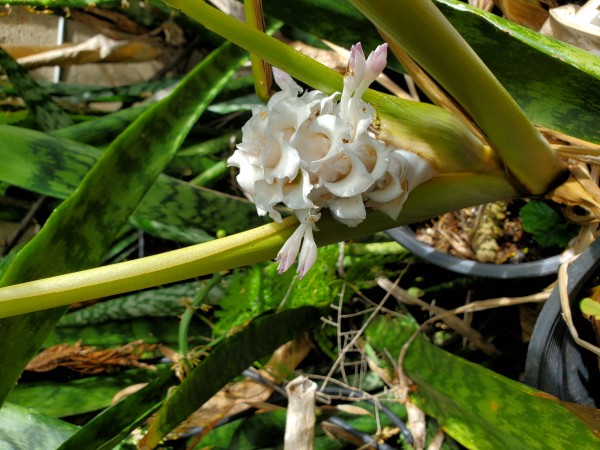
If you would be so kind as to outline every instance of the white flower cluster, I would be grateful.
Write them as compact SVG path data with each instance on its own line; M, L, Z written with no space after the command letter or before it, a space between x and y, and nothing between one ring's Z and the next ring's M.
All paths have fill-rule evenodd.
M266 106L254 106L252 118L244 125L242 141L227 163L239 168L238 182L242 189L253 198L259 215L269 214L272 219L279 222L283 219L274 206L282 203L293 210L300 223L299 227L283 246L276 259L279 263L279 273L284 272L293 264L300 250L298 270L301 279L316 261L317 249L313 235L322 208L328 208L335 219L348 226L356 226L366 218L366 208L379 209L395 220L410 190L436 173L429 163L412 152L395 148L378 139L371 127L375 114L374 107L360 99L364 92L383 70L386 64L387 44L380 45L366 60L360 42L352 47L343 92L328 96L317 90L304 92L285 72L274 69L274 78L281 91L273 95Z

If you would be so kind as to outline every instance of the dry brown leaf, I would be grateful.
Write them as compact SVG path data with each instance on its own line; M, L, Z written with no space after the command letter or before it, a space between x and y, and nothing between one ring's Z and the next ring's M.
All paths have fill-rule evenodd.
M58 65L62 66L93 63L126 62L139 62L152 60L160 56L161 52L157 46L142 40L114 40L101 34L93 37L80 44L63 46L43 52L19 58L17 62L26 69L33 69L41 67Z
M405 405L407 412L407 426L411 432L414 441L413 446L415 450L423 450L425 446L427 436L426 427L426 417L424 412L415 405L409 401L406 401Z
M312 450L314 446L314 430L316 421L315 410L315 405L317 384L302 374L286 385L285 389L288 395L288 406L286 414L286 423L284 441L284 450L292 450L299 449Z
M337 439L345 441L363 450L372 450L376 447L373 445L364 444L363 440L354 434L349 432L343 428L333 423L325 421L320 424L325 434L329 437L333 439ZM375 444L375 440L373 443Z
M428 450L439 450L443 447L442 446L445 436L445 434L443 428L440 428L434 437L431 439L430 444L428 447Z
M548 16L548 12L542 7L539 1L535 0L495 0L496 5L501 9L504 14L509 20L532 29L538 31ZM545 3L549 3L547 0Z
M45 372L53 370L59 367L64 367L83 374L96 374L104 372L113 367L137 367L152 370L156 370L155 366L138 361L142 353L155 350L156 346L146 344L139 340L113 349L99 349L89 346L82 346L80 341L72 345L60 344L50 347L39 354L27 365L26 370L37 372Z
M144 388L149 383L140 383L131 385L119 391L115 394L111 400L111 404L115 405L114 404L126 397L127 397Z
M129 39L133 36L149 36L151 33L146 29L124 15L115 11L91 7L84 10L70 9L70 17L75 20L84 24L88 27L113 39L118 40L125 40Z
M553 201L567 206L571 208L583 208L589 213L583 217L581 214L565 212L565 213L570 220L580 223L586 223L597 222L600 218L600 202L595 194L599 187L590 184L584 177L576 178L582 174L576 173L570 177L567 181L545 196ZM587 190L592 189L593 194ZM586 184L585 188L582 184L582 182Z
M362 416L365 415L374 416L371 412L364 408L360 407L350 404L339 404L341 405L329 406L322 406L321 409L325 411L329 409L342 412L349 414Z

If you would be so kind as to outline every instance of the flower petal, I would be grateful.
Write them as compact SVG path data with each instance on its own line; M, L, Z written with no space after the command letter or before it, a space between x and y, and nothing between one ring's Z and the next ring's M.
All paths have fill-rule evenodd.
M279 262L278 273L281 274L289 269L296 259L305 230L306 225L301 224L284 244L274 260Z
M304 237L300 254L299 258L298 269L299 279L302 279L314 264L317 258L317 247L313 236L313 232L312 227L306 226L304 233Z
M366 209L361 195L357 195L349 198L336 198L329 203L329 207L334 218L340 222L350 227L356 226L366 218Z

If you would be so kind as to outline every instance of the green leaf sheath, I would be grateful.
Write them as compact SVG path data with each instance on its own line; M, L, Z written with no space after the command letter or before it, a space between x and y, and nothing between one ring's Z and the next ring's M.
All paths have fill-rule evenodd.
M0 289L0 308L2 313L9 316L29 311L69 304L87 297L96 298L112 295L119 292L128 292L213 273L274 258L278 250L292 233L297 220L291 217L286 219L280 224L273 223L248 231L205 243L165 253L117 264L77 272L77 276L69 275L60 275L54 278L60 280L58 284L47 283L49 279L33 281ZM18 300L13 302L3 301L7 294L17 295Z
M385 0L352 0L353 4L393 41L401 47L460 103L490 140L510 171L528 192L536 194L544 193L558 182L564 171L563 165L517 104L475 53L430 0L408 0L393 2Z
M72 121L59 105L55 103L47 92L32 78L30 74L19 65L4 49L0 48L0 66L4 71L15 88L18 94L27 105L42 129L49 131L72 125Z
M598 448L600 441L590 426L568 410L557 400L530 387L504 377L490 370L441 350L429 342L422 336L418 336L411 345L403 362L403 370L415 384L410 397L428 414L436 418L448 434L468 448L487 449L525 449L540 448L541 443L547 449L584 448ZM390 319L382 316L375 319L365 333L369 341L378 352L389 351L393 358L397 358L402 347L416 329L414 323L409 323L407 319ZM589 409L596 415L597 411Z
M107 7L118 6L122 4L120 0L42 0L8 0L8 5L21 6L43 7L48 8L65 8L67 7L84 9L92 7Z
M239 332L219 344L201 364L195 368L179 387L173 393L161 408L151 424L143 443L149 448L154 448L163 437L207 401L226 384L257 360L272 353L276 348L304 332L319 325L322 310L312 307L303 307L257 318Z
M0 282L3 286L92 267L98 264L137 205L178 148L189 130L219 90L233 74L246 56L236 47L226 44L202 61L166 99L151 108L118 137L89 172L73 194L53 213L41 231L17 256ZM23 315L0 321L0 337L4 350L0 356L0 400L4 400L25 366L64 312L64 307L49 311Z

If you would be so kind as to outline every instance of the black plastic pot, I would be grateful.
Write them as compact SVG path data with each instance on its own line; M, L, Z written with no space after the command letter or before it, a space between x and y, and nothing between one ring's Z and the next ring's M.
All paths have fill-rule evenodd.
M578 346L572 338L562 317L558 290L556 287L545 304L536 323L529 346L524 377L525 383L555 396L564 401L572 402L594 407L600 407L600 374L597 356L591 352ZM579 309L578 303L583 297L600 268L600 240L597 240L587 249L568 268L568 291L574 324L581 339L594 343L596 339L590 324L578 313Z
M388 234L415 255L433 264L454 272L468 275L498 279L517 279L542 277L556 273L563 257L558 255L538 261L514 264L500 264L484 263L462 259L440 252L418 240L410 227L405 226L386 231Z

